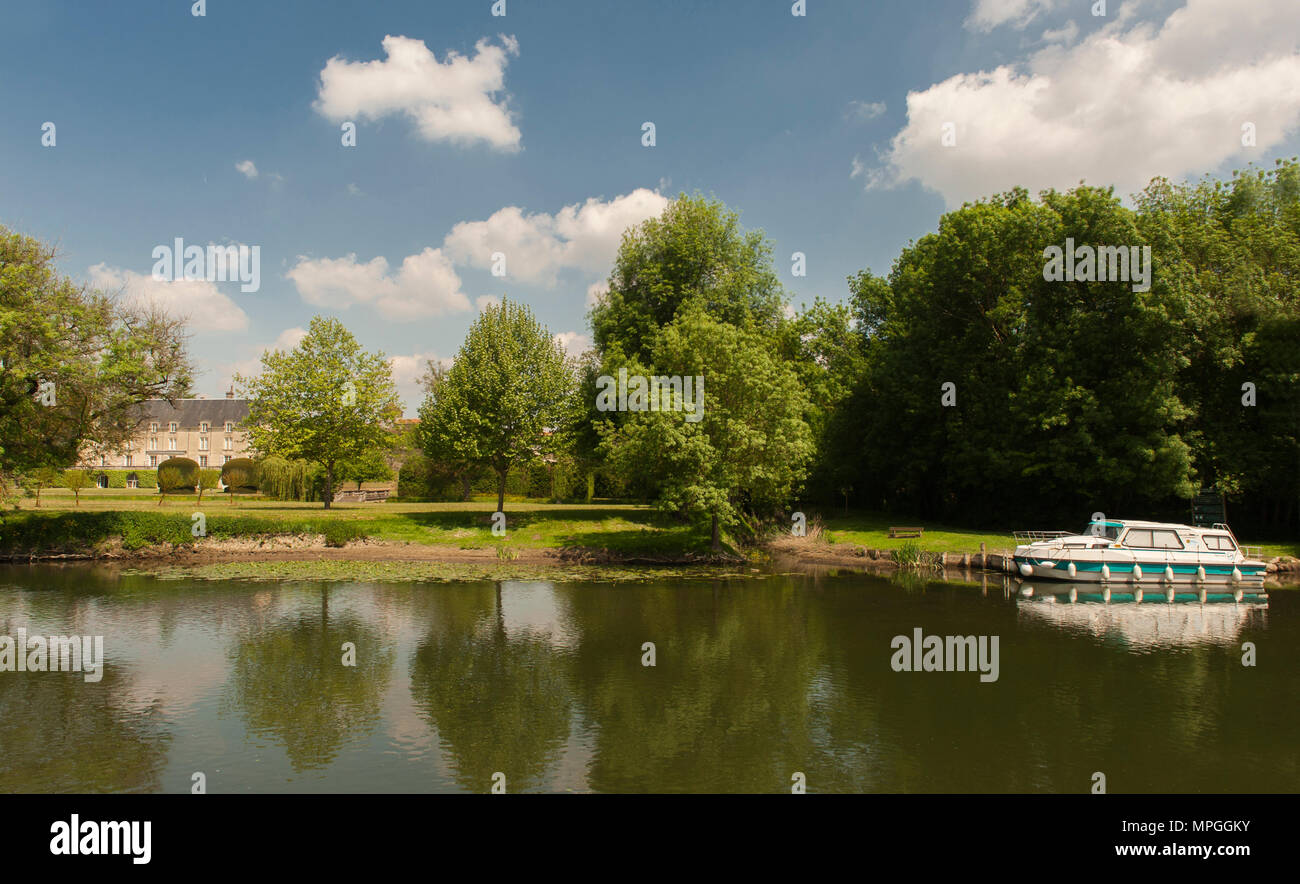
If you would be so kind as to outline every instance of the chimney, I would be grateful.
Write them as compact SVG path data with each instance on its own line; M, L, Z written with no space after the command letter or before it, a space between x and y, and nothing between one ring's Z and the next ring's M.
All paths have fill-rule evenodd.
M232 386L226 393L226 399L234 399L234 391Z

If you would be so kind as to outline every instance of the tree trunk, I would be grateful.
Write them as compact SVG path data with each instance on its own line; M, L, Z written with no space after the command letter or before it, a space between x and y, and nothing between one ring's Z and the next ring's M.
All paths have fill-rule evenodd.
M471 481L468 473L466 473L461 475L460 479L461 483L462 501L469 501L471 496Z
M712 516L711 538L712 540L712 551L716 553L721 551L719 523L716 511Z
M324 502L324 509L328 510L331 506L333 494L333 472L334 466L332 462L326 464L325 477Z
M508 469L508 465L505 469L498 468L498 499L497 512L503 512L504 506L504 498L506 487Z

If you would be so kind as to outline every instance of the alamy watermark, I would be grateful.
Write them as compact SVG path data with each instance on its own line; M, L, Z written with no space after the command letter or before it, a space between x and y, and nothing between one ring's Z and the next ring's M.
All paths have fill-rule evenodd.
M969 672L979 671L979 681L986 683L997 682L999 675L999 636L924 635L921 627L915 627L912 636L896 635L890 642L895 652L891 657L890 666L896 672Z
M1133 292L1147 292L1151 290L1151 246L1099 246L1083 245L1076 247L1073 238L1066 238L1064 248L1052 244L1044 249L1043 280L1050 282L1093 282L1119 281L1132 283Z
M152 279L160 281L237 281L241 283L241 291L247 293L260 290L260 246L210 244L206 247L184 244L183 238L177 237L172 245L155 246L151 254L155 262L152 269Z
M685 411L687 422L700 422L704 416L704 376L628 375L627 368L620 368L617 379L609 375L602 375L596 380L599 390L596 397L597 411Z
M28 634L26 628L18 628L15 636L0 635L0 672L84 672L84 681L92 683L98 682L103 678L104 636L51 635L47 637Z

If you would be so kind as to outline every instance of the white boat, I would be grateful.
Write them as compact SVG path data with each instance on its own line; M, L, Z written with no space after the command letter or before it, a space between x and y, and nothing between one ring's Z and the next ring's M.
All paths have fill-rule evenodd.
M1125 520L1094 521L1081 533L1055 532L1014 532L1018 543L1013 557L1017 572L1025 579L1067 580L1078 583L1203 583L1263 588L1267 564L1259 559L1259 551L1240 545L1228 525L1219 522L1208 528L1169 523Z

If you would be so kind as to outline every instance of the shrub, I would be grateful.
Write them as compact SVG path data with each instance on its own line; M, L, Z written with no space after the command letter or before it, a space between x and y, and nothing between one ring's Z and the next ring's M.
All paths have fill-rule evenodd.
M182 492L193 492L199 482L200 467L194 460L187 458L173 457L160 464L157 471L157 477L158 485L163 494Z
M256 493L259 489L259 472L257 463L249 458L235 458L223 465L220 474L222 483L226 486L226 490L231 493Z
M340 520L329 520L323 524L322 529L325 539L326 546L333 547L343 547L350 541L368 536L364 529L352 522Z

